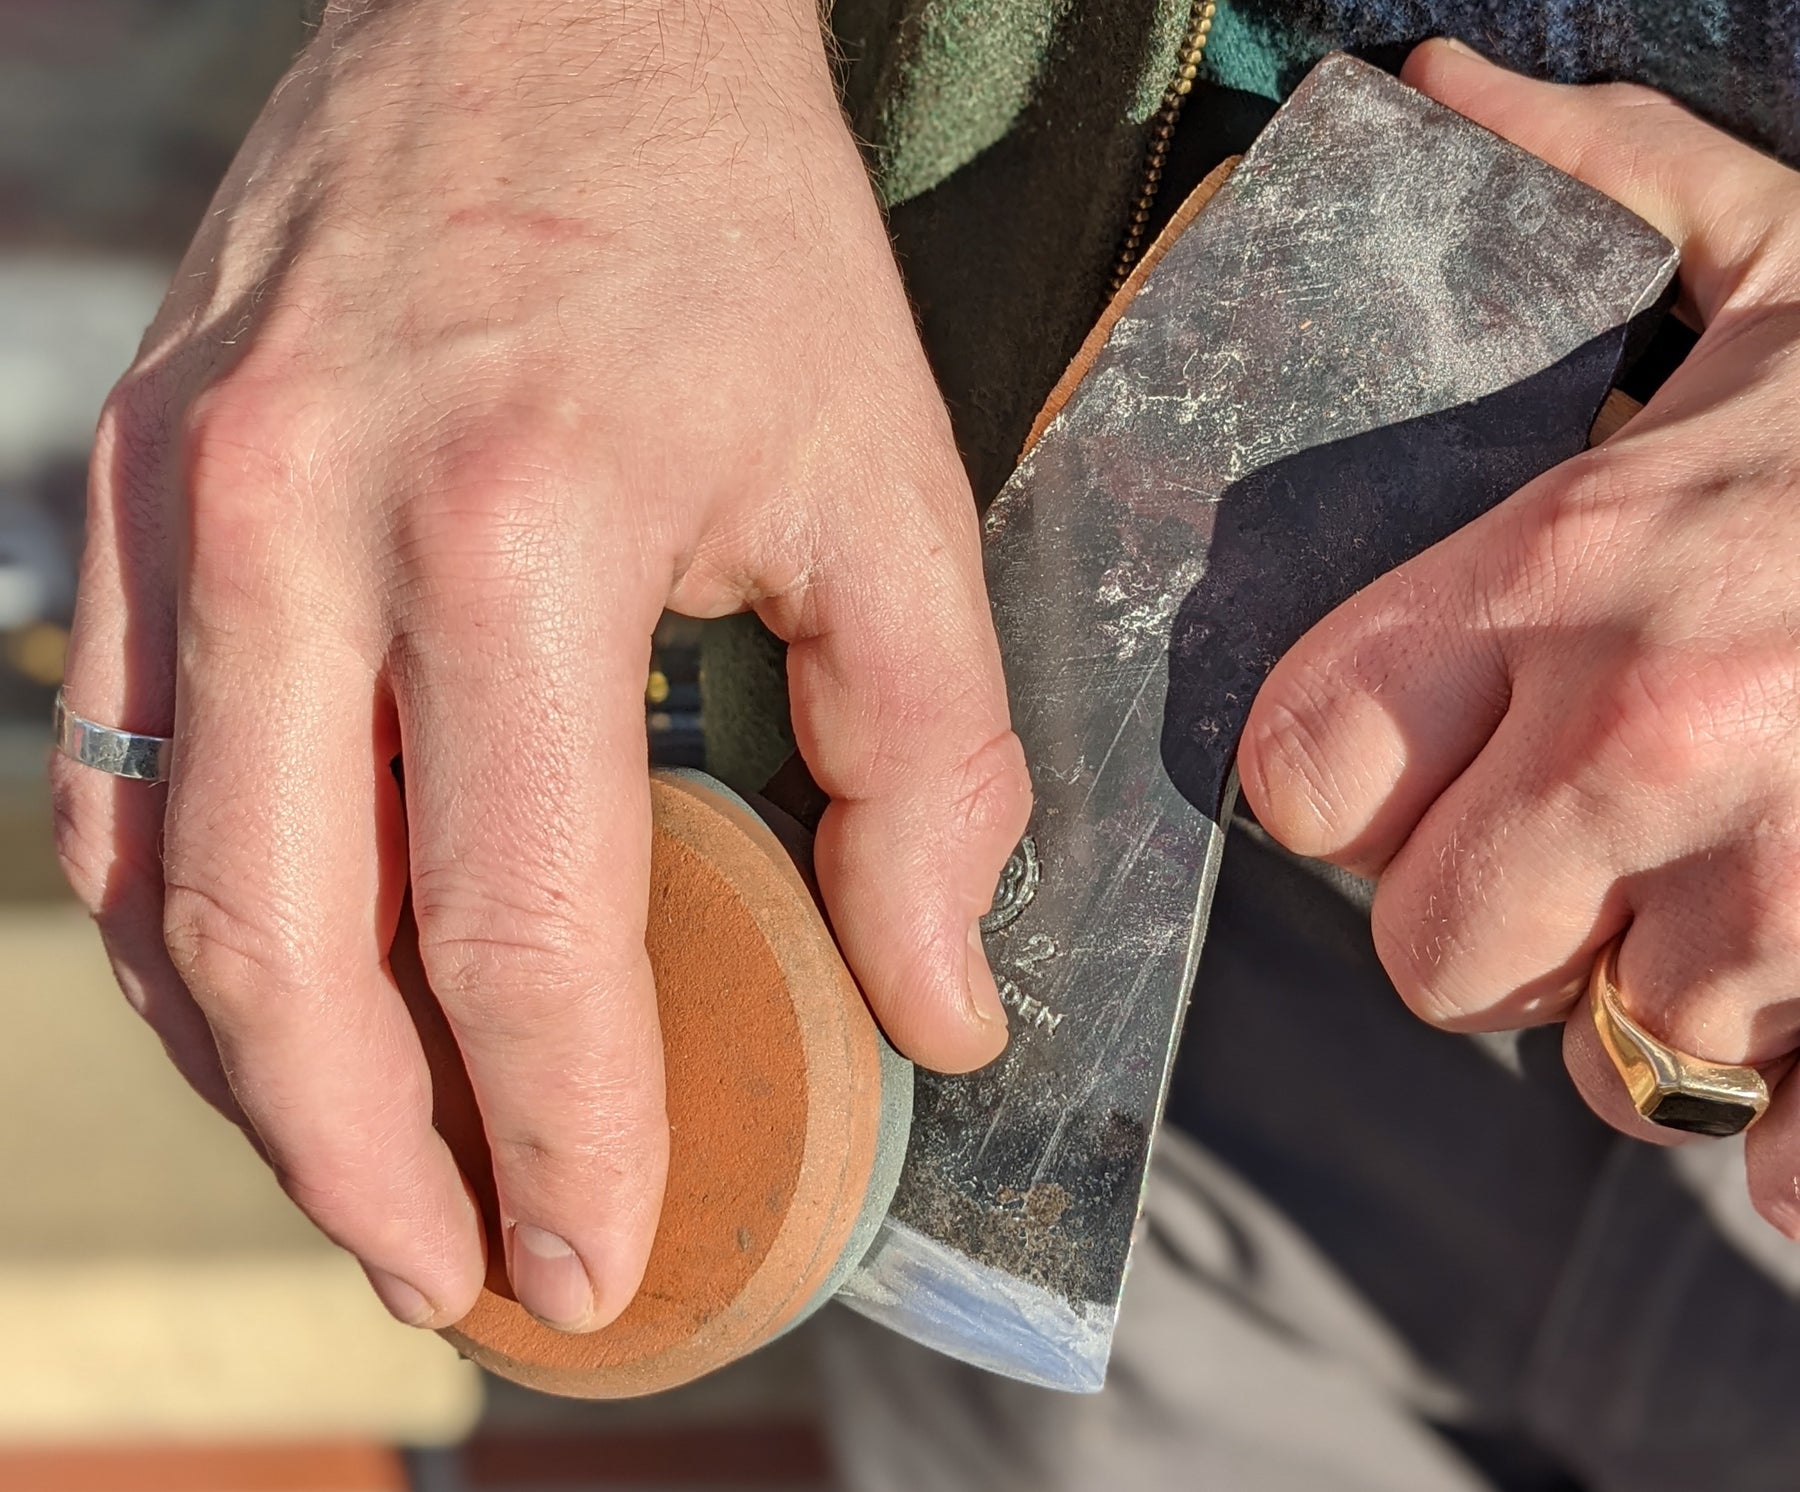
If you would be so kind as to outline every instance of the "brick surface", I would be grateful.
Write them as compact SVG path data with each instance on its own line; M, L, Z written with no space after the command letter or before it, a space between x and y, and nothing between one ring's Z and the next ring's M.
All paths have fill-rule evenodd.
M154 1445L0 1450L0 1492L410 1492L403 1456L391 1448L362 1444L271 1445L254 1446Z

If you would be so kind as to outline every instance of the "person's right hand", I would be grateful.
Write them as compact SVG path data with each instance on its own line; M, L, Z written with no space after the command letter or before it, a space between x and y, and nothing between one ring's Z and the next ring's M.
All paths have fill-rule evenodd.
M966 1070L997 1054L1006 1026L974 929L1029 810L983 590L975 511L859 156L839 114L812 0L581 4L565 0L367 0L337 5L252 132L137 359L103 415L66 698L81 716L177 739L167 792L56 760L60 852L74 888L98 919L123 987L197 1089L245 1126L292 1197L362 1263L396 1316L437 1327L466 1313L483 1279L482 1233L464 1181L434 1129L426 1063L385 960L409 883L426 971L468 1065L494 1159L511 1279L522 1304L553 1326L592 1330L616 1316L638 1287L658 1213L667 1145L654 995L644 950L649 829L642 699L651 629L664 606L706 617L751 607L789 643L790 688L802 754L833 802L818 832L819 879L839 937L880 1021L903 1049L928 1066ZM390 766L404 759L405 816Z
M1654 1038L1709 1062L1759 1067L1775 1095L1744 1143L1750 1197L1774 1226L1800 1239L1800 852L1800 617L1793 602L1800 543L1800 173L1703 122L1669 98L1635 85L1560 86L1495 67L1464 45L1433 41L1413 52L1402 79L1634 210L1680 247L1683 308L1702 334L1643 411L1605 442L1544 474L1470 525L1371 585L1314 627L1276 666L1253 707L1239 760L1246 797L1266 829L1289 848L1380 879L1371 908L1374 945L1402 998L1421 1017L1450 1030L1504 1030L1564 1021L1565 1064L1593 1111L1626 1133L1665 1144L1679 1136L1642 1118L1595 1029L1588 975L1616 938L1619 1003Z

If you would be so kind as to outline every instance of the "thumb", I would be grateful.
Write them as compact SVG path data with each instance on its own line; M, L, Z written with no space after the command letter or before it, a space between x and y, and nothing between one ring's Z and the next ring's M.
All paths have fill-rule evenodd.
M1400 75L1405 82L1628 207L1669 237L1681 249L1683 284L1704 326L1729 306L1757 300L1758 280L1774 244L1789 233L1800 204L1800 176L1701 120L1659 92L1629 84L1574 86L1538 82L1489 63L1459 41L1427 41L1412 53Z
M1031 791L1022 749L1010 726L1006 689L983 582L976 509L946 429L914 450L909 481L898 463L877 460L846 479L837 490L878 493L879 503L840 503L827 519L804 586L759 605L764 621L789 642L788 678L797 742L814 779L831 800L814 840L815 867L836 935L878 1020L902 1052L929 1068L961 1072L991 1061L1005 1044L1006 1020L976 926L1029 817Z

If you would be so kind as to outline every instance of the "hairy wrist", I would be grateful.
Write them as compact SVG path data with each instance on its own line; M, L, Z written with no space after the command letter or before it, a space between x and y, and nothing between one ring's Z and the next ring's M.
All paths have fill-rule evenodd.
M368 33L462 41L471 53L482 49L497 67L520 55L576 59L595 67L603 78L614 71L608 61L639 76L659 65L692 72L745 55L763 61L824 56L820 0L301 0L327 46L353 44Z
M372 202L407 203L457 222L627 223L717 217L728 195L746 212L758 203L789 219L821 193L868 191L866 178L839 103L814 0L329 0L316 35L264 118L265 149L287 177L348 220L365 220Z
M689 171L774 141L819 141L845 129L815 0L329 0L299 68L338 100L333 112L360 131L385 116L413 129L422 118L421 99L454 113L451 129L501 145L535 142L579 171L601 168L628 150L632 175Z

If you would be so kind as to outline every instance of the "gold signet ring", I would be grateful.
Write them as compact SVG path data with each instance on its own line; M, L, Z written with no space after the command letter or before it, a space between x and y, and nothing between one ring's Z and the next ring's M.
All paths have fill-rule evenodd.
M1623 1010L1617 979L1617 959L1621 941L1616 939L1597 957L1590 978L1590 1003L1600 1040L1624 1083L1638 1113L1650 1122L1674 1130L1715 1137L1739 1134L1765 1112L1771 1095L1763 1075L1753 1067L1714 1063L1676 1051L1649 1034Z

